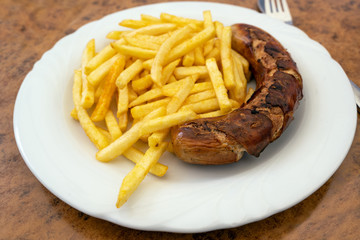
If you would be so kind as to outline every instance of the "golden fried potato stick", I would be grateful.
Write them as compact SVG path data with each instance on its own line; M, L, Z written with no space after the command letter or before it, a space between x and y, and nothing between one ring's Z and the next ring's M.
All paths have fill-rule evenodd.
M99 84L106 76L109 72L111 68L111 67L122 55L118 53L106 61L104 62L93 71L87 76L87 80L95 87L97 87Z
M99 53L90 60L85 67L85 74L88 75L95 69L106 61L112 57L117 53L115 49L113 49L111 45L107 45L106 47L102 49Z
M218 98L211 98L209 99L194 103L183 105L179 111L184 111L189 109L193 111L198 114L205 113L213 111L219 110L219 103L217 99Z
M144 154L144 153L134 147L131 147L122 154L128 159L135 163L137 163L143 158ZM168 167L167 166L160 163L155 163L150 169L149 171L150 173L159 177L160 177L164 176L167 171Z
M232 108L232 106L227 93L227 89L225 87L221 72L219 70L215 59L211 58L206 60L206 65L208 69L211 81L213 85L216 95L217 100L218 98L219 105L221 110L225 113L229 112Z
M73 90L73 100L79 121L86 134L98 149L102 149L109 145L109 140L102 134L91 120L87 112L81 105L81 86L82 82L81 77L81 71L75 71L74 77Z
M161 81L161 77L164 64L165 65L166 65L165 61L166 57L169 52L173 47L175 45L182 40L187 37L190 32L192 31L191 27L187 26L175 31L161 46L157 52L152 65L151 72L151 76L155 84L156 84L160 87L162 86Z
M230 26L225 26L222 31L221 44L221 52L220 50L221 56L221 60L222 66L223 76L225 87L229 90L234 89L235 87L234 71L233 66L233 62L231 52L231 41L232 31Z
M187 53L195 49L195 48L200 46L215 36L215 28L213 27L208 27L201 31L191 38L181 43L172 49L167 56L165 62L165 64L173 61L183 56Z
M132 89L137 93L139 93L151 87L153 83L152 79L150 75L151 74L148 74L138 79L134 80L131 81Z
M106 147L97 152L96 157L99 161L106 162L110 161L117 157L121 155L128 149L136 142L140 139L141 135L141 130L143 123L153 118L165 115L166 111L165 107L160 107L162 108L158 108L150 113L143 119L139 121L135 124L127 131L122 135Z
M128 111L129 101L129 94L128 85L124 85L126 86L123 88L118 88L118 93L117 110L117 116L119 116L124 113Z
M179 67L175 68L174 73L175 77L178 79L182 79L188 76L194 75L195 74L199 74L199 78L204 78L209 77L208 70L206 67L207 66L191 66L189 67Z
M157 100L152 102L141 105L136 106L132 108L131 109L130 111L132 116L134 119L138 119L142 118L156 109L165 106L169 103L171 99L169 98L165 98L163 99Z
M87 44L83 52L81 60L82 80L82 91L81 104L85 109L89 108L93 105L94 101L94 86L88 82L87 77L85 74L85 68L87 64L95 55L95 40L91 39Z
M166 13L161 13L160 15L160 19L165 22L169 22L177 24L179 26L184 26L192 24L194 24L196 27L201 28L203 27L203 21L189 18L182 17Z
M166 84L170 79L171 75L172 76L175 69L178 65L180 63L181 59L178 59L170 63L163 68L161 77L160 81L162 86Z
M194 64L195 60L195 54L194 50L193 50L183 56L183 60L182 62L183 66L188 67L192 66Z
M145 14L141 14L141 16L140 14L141 20L151 22L156 23L158 24L163 23L162 20L156 17L149 15Z
M129 28L136 29L142 28L151 25L156 24L156 23L148 21L142 20L125 19L119 23L120 26Z
M159 49L161 44L158 44L151 41L148 40L150 39L140 39L136 36L125 36L124 38L128 44L132 45L133 46L147 49L152 50L157 50ZM145 36L144 34L143 36Z
M212 89L208 90L207 90L193 94L189 95L184 102L184 105L199 102L208 99L216 97L215 91Z
M196 47L194 50L194 65L205 65L205 60L202 48L200 47Z
M230 90L230 96L237 101L242 104L245 100L247 88L247 80L244 73L243 68L243 66L239 60L240 59L234 58L233 59L233 68L234 72L235 88Z
M194 111L190 110L183 110L185 111L181 111L152 119L147 121L144 121L140 129L140 133L141 135L145 135L151 133L161 130L167 129L172 127L183 123L190 120L195 119L197 115Z
M219 21L215 21L214 23L216 32L216 36L219 40L220 39L222 38L222 33L224 25L220 22Z
M108 74L104 80L104 84L102 93L101 94L94 110L90 118L94 121L102 121L105 117L106 114L108 110L114 93L116 89L115 81L123 69L125 64L125 58L126 57L122 56L120 58L116 60L114 64L112 66Z
M113 48L117 50L116 51L122 54L138 58L145 59L149 59L154 58L157 52L156 50L147 49L124 44L118 45L112 43Z
M157 131L151 134L148 138L148 143L149 147L153 147L157 146L162 142L163 142L168 135L170 130L169 128L167 129L165 129Z
M111 140L113 141L115 140L122 135L122 132L114 115L112 111L110 110L109 109L105 116L105 122L108 130L111 136Z
M121 89L125 87L133 78L143 70L143 67L142 60L138 59L128 67L120 74L116 80L116 86Z
M249 67L249 62L240 54L234 50L231 51L231 52L234 59L236 59L241 62L242 66L243 66L243 70L246 77L247 81L249 81L251 76L251 72L249 68L250 66Z
M115 30L117 31L112 31L107 34L106 37L107 38L113 40L118 40L122 38L124 36L130 32L131 31L121 31Z
M129 105L130 108L144 103L163 96L162 90L159 88L154 88L137 97L134 101L132 101Z
M152 166L159 160L161 156L165 151L168 143L164 142L159 145L160 146L155 147L151 147L146 151L144 155L141 159L129 173L124 178L119 192L118 199L116 203L116 207L119 208L125 203L126 203L129 198L143 180L149 171Z
M128 124L128 111L127 111L125 112L124 112L116 117L118 117L118 118L120 130L123 132L125 132L127 128Z
M179 110L183 103L190 93L198 77L198 75L192 75L194 76L190 76L183 80L183 84L180 88L179 91L177 91L175 95L172 96L170 101L167 105L167 114L171 114L174 113Z

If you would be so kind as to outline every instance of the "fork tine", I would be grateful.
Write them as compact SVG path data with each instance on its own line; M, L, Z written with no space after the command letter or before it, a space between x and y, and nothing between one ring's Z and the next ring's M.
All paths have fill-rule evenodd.
M277 10L277 12L282 12L283 10L282 5L280 1L281 0L276 0Z
M286 0L281 0L282 2L283 9L285 12L289 12L290 14L290 11Z
M271 6L272 12L277 12L277 9L275 4L275 0L271 0Z
M265 13L269 14L270 12L271 14L270 0L265 0Z

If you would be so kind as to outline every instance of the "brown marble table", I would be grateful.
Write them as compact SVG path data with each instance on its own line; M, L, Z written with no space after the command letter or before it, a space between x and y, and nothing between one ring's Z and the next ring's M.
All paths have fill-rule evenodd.
M195 234L182 234L140 231L126 228L89 216L71 207L49 192L35 177L26 166L15 143L12 125L14 102L19 88L26 74L31 70L34 63L61 38L71 33L84 24L113 12L145 4L160 2L155 0L79 0L49 1L31 0L2 0L0 11L0 101L1 109L0 132L0 239L178 239L333 239L360 239L360 126L358 118L356 135L351 147L341 166L323 186L303 201L289 209L263 220L235 228ZM333 58L340 63L350 79L360 85L360 0L288 0L294 20L294 24L328 49ZM234 4L257 10L256 0L222 0L217 2Z

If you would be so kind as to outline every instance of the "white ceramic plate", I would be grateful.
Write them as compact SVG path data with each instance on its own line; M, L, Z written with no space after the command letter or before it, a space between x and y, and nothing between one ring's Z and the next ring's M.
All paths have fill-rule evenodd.
M301 30L248 9L230 5L200 2L176 2L150 5L120 11L85 25L72 34L63 38L36 63L33 69L25 78L17 96L14 113L14 132L19 149L26 164L43 185L58 197L73 207L89 215L135 229L180 232L200 232L238 226L267 217L290 207L301 201L323 185L340 165L346 155L354 137L356 122L356 110L351 88L345 73L322 46L308 38ZM73 107L71 94L73 70L79 67L82 50L89 39L94 38L100 50L106 43L105 35L112 30L119 29L118 22L127 18L136 19L142 13L158 16L162 11L186 17L201 19L203 10L211 9L214 20L219 20L227 25L239 22L248 23L261 27L275 36L290 52L297 63L304 80L304 97L291 125L277 141L273 143L257 158L247 156L238 163L222 166L197 166L186 164L167 152L159 161L170 166L166 176L159 178L149 175L127 203L120 210L114 206L123 177L134 167L132 163L120 157L109 163L102 163L95 160L96 149L85 135L79 124L69 116Z

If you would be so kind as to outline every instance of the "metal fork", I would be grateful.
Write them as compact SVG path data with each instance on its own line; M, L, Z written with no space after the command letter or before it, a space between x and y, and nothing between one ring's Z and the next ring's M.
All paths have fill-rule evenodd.
M264 10L266 14L272 17L280 20L288 24L291 24L292 26L292 17L288 6L286 0L265 0L264 3Z
M292 24L292 19L290 11L288 6L286 0L258 0L258 7L260 11L271 17L278 19L288 24ZM349 79L350 82L353 89L354 94L358 112L360 113L360 88L354 82Z

